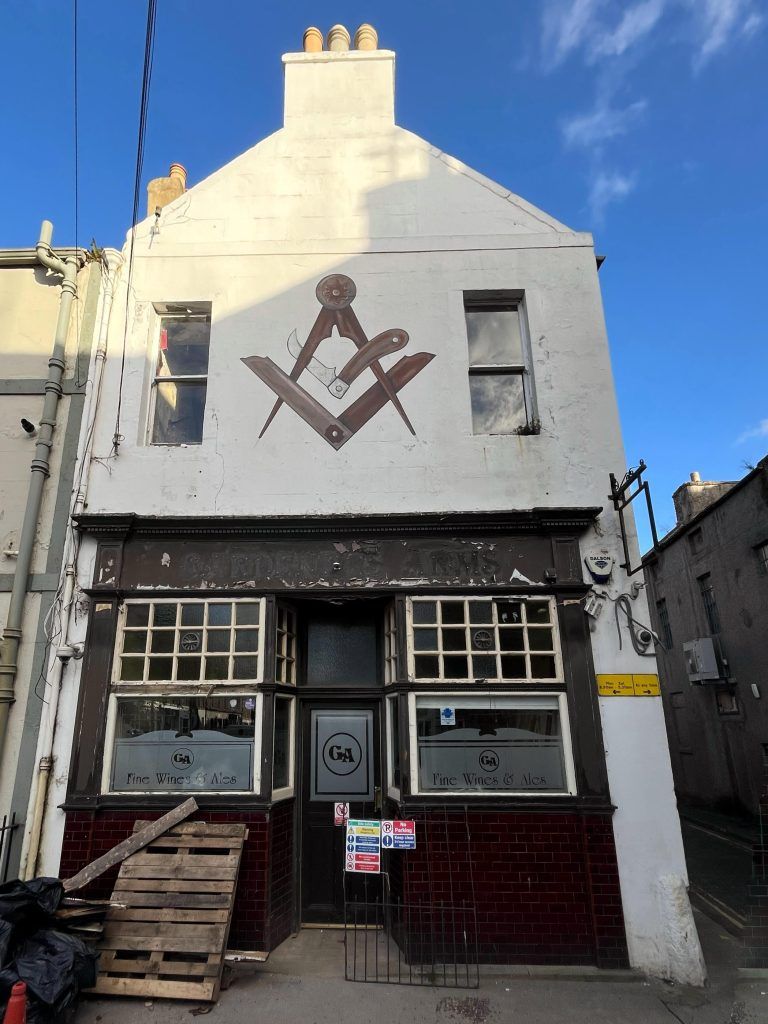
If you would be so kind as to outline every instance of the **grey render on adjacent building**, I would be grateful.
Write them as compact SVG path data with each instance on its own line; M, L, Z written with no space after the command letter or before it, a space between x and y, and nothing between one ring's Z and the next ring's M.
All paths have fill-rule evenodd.
M76 294L70 316L64 355L64 367L47 472L22 609L21 634L10 702L8 725L0 753L0 823L14 821L18 827L3 836L0 873L13 877L17 869L32 780L36 771L35 750L45 694L47 653L56 628L50 629L60 580L76 465L79 438L101 290L101 264L87 259L84 250L58 249L61 258L77 258ZM31 463L36 454L36 432L42 418L60 304L62 277L46 270L35 249L0 249L0 641L6 632L11 594L17 570L19 547L31 483Z
M739 482L702 482L696 473L674 493L678 524L660 541L659 550L648 552L643 558L653 625L661 640L658 652L663 701L677 794L681 800L726 811L756 814L763 781L763 762L768 750L768 455ZM703 638L705 654L710 637L717 662L708 680L690 681L697 668L691 642Z

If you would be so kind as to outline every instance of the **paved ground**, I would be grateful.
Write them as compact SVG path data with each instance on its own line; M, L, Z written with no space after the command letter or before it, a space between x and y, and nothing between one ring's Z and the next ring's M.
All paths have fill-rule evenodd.
M617 981L515 977L481 974L481 988L472 990L349 983L343 980L343 941L339 931L305 931L282 945L254 975L239 978L221 997L206 1019L234 1024L391 1024L593 1024L749 1024L768 1024L768 976L762 981L741 981L736 971L740 949L738 940L698 912L697 921L711 977L706 988L698 990L638 979ZM178 1024L191 1021L198 1004L156 1001L147 1006L141 999L83 1000L75 1024Z

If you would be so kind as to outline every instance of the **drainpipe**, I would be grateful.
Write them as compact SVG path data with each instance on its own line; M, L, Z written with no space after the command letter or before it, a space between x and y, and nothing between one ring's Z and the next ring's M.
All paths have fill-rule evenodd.
M77 654L67 640L76 583L77 549L73 532L68 531L65 549L60 619L60 641L47 680L48 686L41 722L36 755L38 767L36 780L31 789L26 819L27 825L21 856L21 877L28 880L36 876L49 779L54 763L53 748L58 705L65 668ZM102 300L93 370L82 419L76 466L81 467L80 482L70 511L73 516L79 515L85 506L95 432L93 428L98 408L107 348L108 331L117 272L122 265L122 256L114 250L104 250L102 262Z
M50 246L53 230L52 222L44 221L41 227L41 236L36 248L37 256L41 264L63 277L53 350L48 363L48 378L45 385L45 397L36 446L35 457L31 465L31 475L6 625L0 643L0 763L3 753L10 707L13 703L18 651L22 636L22 619L45 482L49 474L50 458L65 367L64 355L72 305L77 290L76 279L81 263L81 255L69 256L63 260L54 254Z

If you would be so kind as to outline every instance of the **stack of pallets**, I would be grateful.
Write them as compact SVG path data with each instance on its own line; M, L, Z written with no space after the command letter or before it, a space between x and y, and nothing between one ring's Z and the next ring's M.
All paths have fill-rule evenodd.
M208 1000L216 1000L220 986L239 865L247 831L245 825L189 822L174 826L123 861L112 897L112 906L105 917L103 934L98 944L100 955L98 981L91 991L102 994ZM148 823L136 822L135 832Z

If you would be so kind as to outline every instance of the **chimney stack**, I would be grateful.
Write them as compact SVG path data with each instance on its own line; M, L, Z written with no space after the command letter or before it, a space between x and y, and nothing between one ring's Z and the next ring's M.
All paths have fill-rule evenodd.
M702 481L700 472L694 471L690 473L690 480L681 485L673 494L673 502L675 507L677 524L681 525L687 522L726 493L734 486L734 482L724 481Z
M168 177L157 178L150 181L147 186L148 201L147 206L147 217L155 214L157 210L162 208L180 196L186 191L186 184L187 172L183 165L174 162L170 167Z
M311 26L303 33L303 52L284 54L285 78L285 127L308 136L331 137L385 131L394 125L394 55L392 51L379 49L377 31L365 22L356 29L353 42L345 25L335 24L328 30L325 40L317 27Z

